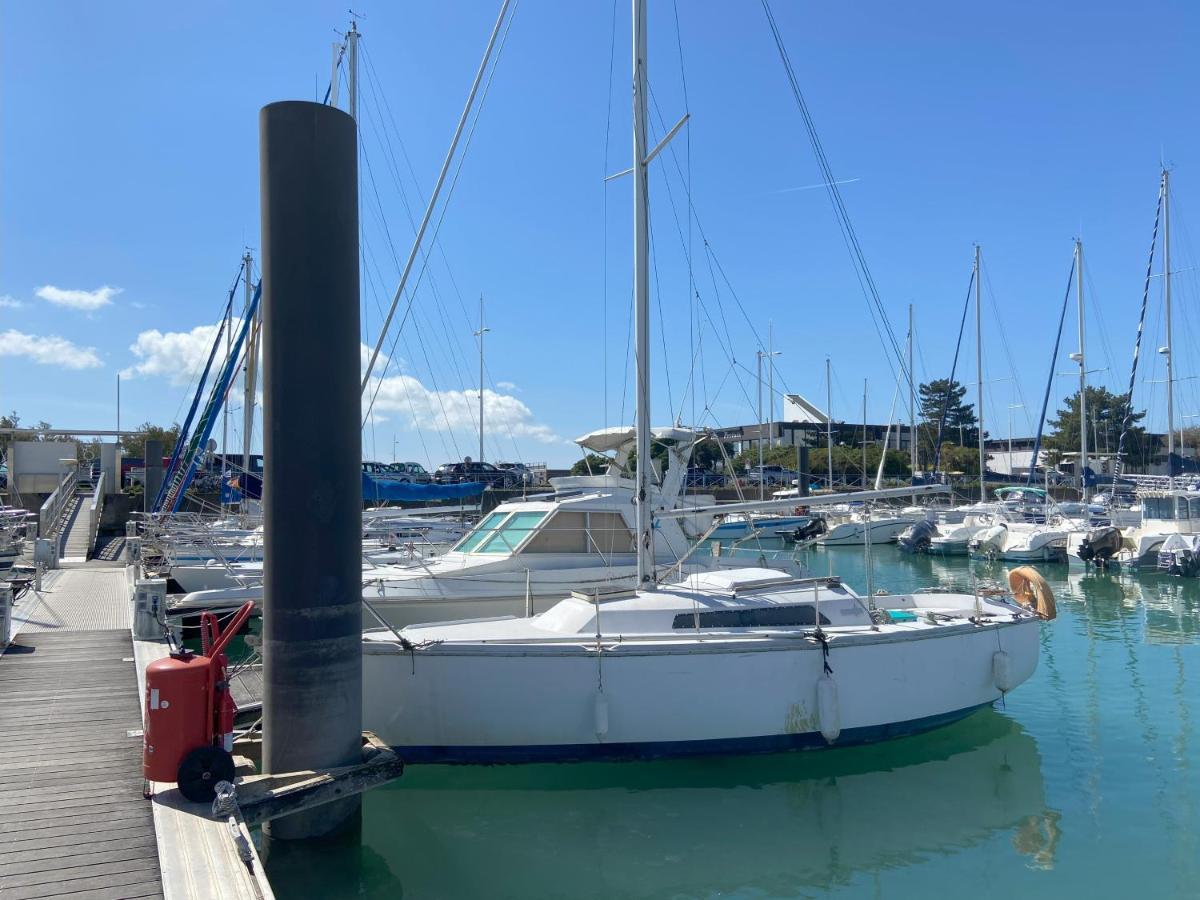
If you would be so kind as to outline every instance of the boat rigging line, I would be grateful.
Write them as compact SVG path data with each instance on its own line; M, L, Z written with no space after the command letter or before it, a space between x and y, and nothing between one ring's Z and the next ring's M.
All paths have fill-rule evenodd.
M1055 342L1050 362L1050 369L1043 398L1027 480L1027 486L1033 486L1033 481L1041 446L1043 431L1047 413L1048 405L1054 382L1056 365L1058 358L1065 319L1071 296L1073 283L1075 278L1076 259L1073 255L1071 264Z
M1128 390L1126 396L1125 411L1122 423L1122 429L1119 436L1114 471L1115 477L1119 478L1121 474L1126 438L1133 419L1133 393L1136 379L1146 314L1159 228L1162 213L1166 182L1161 180L1156 205L1156 210L1144 284L1143 295L1135 341Z
M464 107L415 238L414 243L407 260L362 380L361 392L365 393L392 320L404 291L414 263L456 153L458 144L471 113L476 95L482 82L512 0L502 0L501 7L470 90ZM415 294L410 294L408 309L410 309ZM372 407L378 392L378 385L371 402Z
M933 473L939 472L942 445L951 391L953 387L966 321L976 277L976 273L973 267L969 282L954 356L947 384L947 389L943 399L935 446Z
M895 360L901 375L911 381L912 376L870 270L863 250L841 195L838 183L824 150L812 116L799 85L797 77L768 0L761 0L768 24L794 99L799 110L845 243L850 253L861 288L868 302L868 308L886 356Z

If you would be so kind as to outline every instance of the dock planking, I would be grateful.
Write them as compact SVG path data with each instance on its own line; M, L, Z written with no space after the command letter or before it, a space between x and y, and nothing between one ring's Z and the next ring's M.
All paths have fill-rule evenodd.
M7 900L30 900L68 895L91 899L163 897L151 804L142 798L140 715L132 641L128 630L23 631L0 659L0 729L4 750L0 760L0 895Z

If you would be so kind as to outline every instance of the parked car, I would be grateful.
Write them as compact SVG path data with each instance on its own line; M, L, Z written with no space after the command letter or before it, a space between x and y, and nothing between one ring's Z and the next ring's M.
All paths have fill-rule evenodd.
M522 463L499 462L495 464L499 469L510 472L517 476L519 480L518 484L531 485L536 484L536 479L534 473L526 466Z
M414 462L400 462L387 465L388 476L394 480L422 484L429 483L433 480L433 476L425 470L421 464Z
M687 488L699 488L722 487L725 482L725 475L696 466L689 466L685 482Z
M435 482L443 484L470 482L482 482L494 487L517 487L520 483L518 475L485 462L468 462L446 463L439 467L434 475Z
M796 472L778 465L765 465L761 467L757 466L749 467L745 477L746 482L750 484L781 485L790 485L798 476Z

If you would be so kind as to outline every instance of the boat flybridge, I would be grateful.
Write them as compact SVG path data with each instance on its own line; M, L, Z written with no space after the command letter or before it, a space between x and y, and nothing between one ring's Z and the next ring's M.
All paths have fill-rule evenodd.
M364 599L390 623L398 626L451 619L542 612L569 591L602 592L635 587L637 571L634 512L636 486L629 461L635 437L633 428L618 427L592 432L575 440L586 453L613 454L605 472L551 479L552 494L498 505L449 551L436 558L400 565L382 565L364 572ZM683 515L657 517L652 533L654 568L660 572L674 569L676 577L726 564L719 557L691 551L713 523L712 511L687 512L688 508L715 505L712 496L683 494L684 479L693 447L704 435L688 428L653 428L653 438L667 447L668 465L664 473L654 472L649 497L656 515L669 510Z

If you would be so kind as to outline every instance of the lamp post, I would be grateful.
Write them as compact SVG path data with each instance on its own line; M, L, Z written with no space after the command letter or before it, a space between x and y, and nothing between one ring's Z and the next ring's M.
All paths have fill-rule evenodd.
M479 455L478 459L481 464L484 460L484 335L492 329L484 327L484 299L481 293L480 300L480 314L479 318L480 328L472 335L479 339L479 392L478 396L479 436Z

